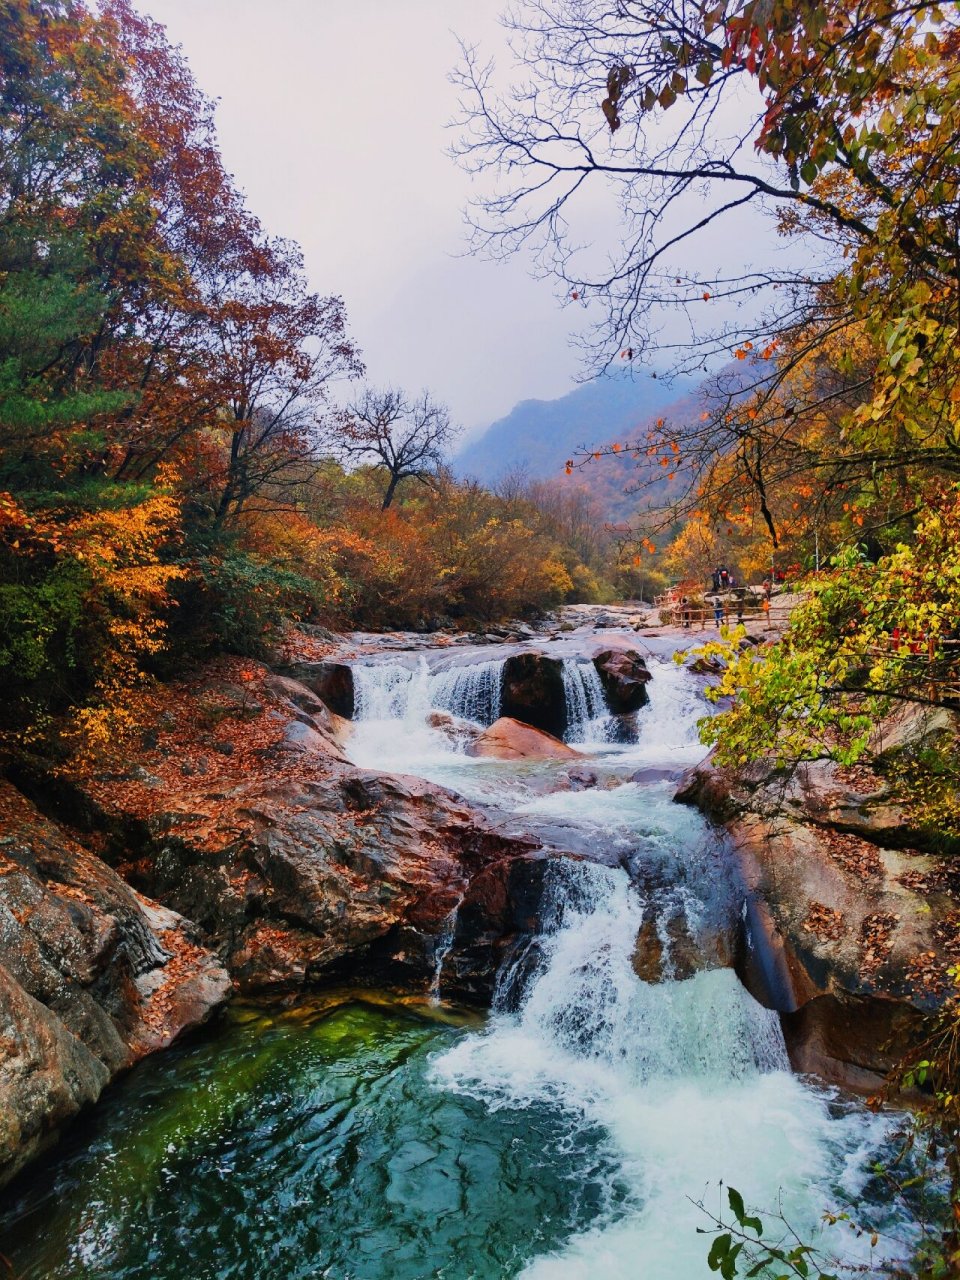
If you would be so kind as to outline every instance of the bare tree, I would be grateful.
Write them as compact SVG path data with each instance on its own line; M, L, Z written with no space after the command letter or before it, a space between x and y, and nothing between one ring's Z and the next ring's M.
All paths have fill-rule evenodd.
M719 515L748 491L775 548L792 514L775 511L776 496L792 484L812 489L818 514L861 490L890 494L884 527L912 515L916 499L907 481L908 468L951 477L960 465L960 441L944 394L916 431L888 428L886 417L850 444L843 422L871 392L886 336L865 355L857 341L865 327L899 320L906 281L934 300L936 328L921 337L925 370L941 357L947 369L960 305L956 123L943 114L916 112L911 102L946 93L960 19L956 6L942 12L928 0L801 0L787 6L752 0L514 0L503 20L512 48L511 69L501 74L466 46L458 73L462 110L454 152L468 170L487 179L468 215L473 246L501 257L523 250L595 324L585 339L589 373L669 354L675 371L724 371L693 422L664 422L598 452L628 453L639 464L638 490L654 503L666 477L682 496L653 514L660 529L709 505ZM938 58L901 72L904 49L926 40ZM776 253L764 249L762 234L772 217L781 236ZM916 204L911 195L924 189L931 197ZM898 112L883 112L891 94ZM821 430L836 448L822 448ZM732 380L723 366L737 360ZM595 450L570 465L588 464Z
M389 508L401 479L412 478L429 485L438 477L442 468L446 448L460 430L452 423L448 408L425 391L414 399L399 389L367 389L359 401L350 406L344 418L338 450L345 457L382 465L389 475L381 510Z
M715 6L688 0L515 0L502 19L510 39L512 70L501 76L469 46L454 77L462 94L456 155L467 170L489 178L468 215L475 247L503 257L524 249L543 274L556 277L566 298L591 308L598 321L588 345L593 371L673 347L679 367L693 369L730 356L733 346L806 321L814 289L834 276L849 252L879 242L884 216L897 209L901 247L912 268L935 288L954 285L959 275L954 202L942 201L920 221L904 206L902 162L853 148L844 128L857 127L864 96L882 84L902 30L931 19L932 0L882 0L851 7L832 0L813 66L765 81L750 50L734 51L737 23L765 25L771 7L758 0L719 0ZM812 221L802 251L767 267L750 265L758 233L768 216ZM849 58L863 74L856 94L829 79ZM837 186L811 185L825 164L837 175ZM683 316L664 341L664 307ZM868 57L860 45L875 26L878 44ZM770 121L781 118L792 131L788 146ZM802 27L810 15L798 3L789 21ZM815 151L823 131L823 156L808 156L798 129Z

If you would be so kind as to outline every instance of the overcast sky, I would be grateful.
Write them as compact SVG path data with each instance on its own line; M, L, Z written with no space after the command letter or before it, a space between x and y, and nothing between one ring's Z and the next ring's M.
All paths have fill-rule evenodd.
M531 279L522 261L500 264L465 256L462 217L471 181L445 153L452 139L446 125L456 111L456 91L446 78L458 55L455 33L494 52L504 47L497 19L503 0L140 0L140 8L161 22L184 50L201 89L219 101L217 120L225 162L269 232L292 237L303 246L312 286L320 292L342 294L372 382L435 391L467 428L487 424L527 397L555 397L570 389L580 360L568 341L578 309L559 307L552 284Z

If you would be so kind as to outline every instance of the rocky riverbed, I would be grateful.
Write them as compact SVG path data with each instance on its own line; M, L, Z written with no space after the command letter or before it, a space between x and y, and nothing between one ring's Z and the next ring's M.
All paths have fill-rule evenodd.
M619 902L615 946L631 977L600 967L622 996L564 988L557 1017L582 1022L581 1000L610 999L629 1024L657 989L675 1010L694 997L680 1040L713 1011L744 1023L750 1072L780 1063L856 1090L873 1092L943 993L927 977L947 962L954 891L929 856L917 852L876 780L811 769L783 785L762 775L730 779L702 764L694 730L704 676L668 660L681 637L661 630L645 636L643 620L586 613L540 632L455 644L408 637L306 638L310 652L284 653L273 666L224 660L169 688L147 709L136 744L70 772L23 768L3 787L4 841L0 851L0 1178L8 1180L55 1139L72 1116L93 1104L108 1082L240 997L292 1000L346 981L499 1010L517 1018L550 975L554 943L572 910L590 933ZM663 1068L630 1033L623 1050L656 1079ZM605 1057L585 1023L577 1051ZM695 995L713 973L724 994ZM716 825L684 817L694 804Z

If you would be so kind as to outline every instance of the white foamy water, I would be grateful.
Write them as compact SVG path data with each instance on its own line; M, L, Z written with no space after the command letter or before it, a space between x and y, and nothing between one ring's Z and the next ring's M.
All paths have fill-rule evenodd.
M563 861L555 863L541 933L523 944L501 972L493 1015L484 1031L468 1034L432 1063L433 1087L471 1095L492 1110L563 1107L588 1134L605 1133L619 1185L629 1187L628 1207L611 1191L609 1203L622 1205L557 1253L533 1261L522 1274L531 1280L707 1280L708 1221L694 1200L721 1209L720 1181L740 1189L748 1205L767 1212L779 1204L803 1238L818 1243L823 1211L855 1204L868 1190L870 1164L881 1150L891 1122L791 1075L778 1019L749 996L730 969L707 969L674 981L669 921L682 918L694 939L700 925L722 919L731 889L721 844L698 814L671 803L671 784L630 781L637 767L684 768L703 757L695 723L708 710L690 673L668 661L651 661L650 703L637 715L638 741L624 745L609 742L607 707L592 663L566 659L564 678L571 738L601 785L550 790L571 765L565 761L526 766L474 759L426 720L434 709L488 724L499 712L499 661L431 673L423 659L415 666L385 663L356 668L358 720L349 751L357 763L414 773L444 783L509 815L510 827L578 836L570 845L632 868ZM632 960L643 919L652 920L664 953L664 982L650 984L637 977ZM869 1238L835 1227L822 1243L854 1263L871 1263ZM442 995L442 962L454 939L439 940L433 996ZM876 1256L903 1248L884 1239Z
M557 907L538 945L540 956L513 1014L503 1008L516 1002L515 976L525 969L523 956L502 976L500 1006L484 1031L466 1037L432 1064L435 1087L469 1094L493 1109L562 1106L581 1118L584 1132L605 1131L619 1177L632 1188L632 1207L573 1240L559 1253L533 1261L522 1274L532 1280L632 1280L641 1275L672 1280L706 1280L708 1239L696 1232L710 1223L693 1201L703 1198L709 1209L720 1208L720 1181L739 1188L749 1205L771 1210L778 1205L806 1240L819 1242L822 1212L858 1200L868 1180L869 1163L881 1147L891 1124L791 1076L778 1019L751 998L730 970L703 971L685 981L641 982L631 964L642 907L624 872L582 863L557 872L553 889ZM836 1228L836 1246L850 1263L869 1261L870 1244Z
M588 744L603 746L612 740L615 729L615 720L610 714L599 673L591 661L567 658L563 660L562 677L567 711L568 727L564 739L571 744Z
M502 659L465 665L434 673L422 655L414 666L392 661L354 664L355 725L348 748L351 759L362 767L416 774L441 781L444 769L467 762L463 754L464 743L432 726L427 719L435 711L478 725L491 725L500 715Z

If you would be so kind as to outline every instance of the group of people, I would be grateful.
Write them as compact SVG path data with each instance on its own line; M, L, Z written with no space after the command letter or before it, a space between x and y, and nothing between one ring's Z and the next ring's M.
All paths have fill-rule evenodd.
M679 603L679 612L682 626L688 629L691 625L694 609L689 597L683 595ZM715 624L719 627L723 623L725 615L725 605L719 596L714 598L713 603ZM745 590L741 587L737 592L735 597L737 622L742 624L744 616Z
M707 602L712 604L715 625L719 628L735 609L737 624L743 624L748 588L739 584L727 566L716 566L712 574L712 585L715 595ZM686 595L679 598L677 610L683 628L690 628L695 617L704 618L703 606ZM760 608L769 622L774 582L783 582L783 574L778 574L764 579ZM734 592L733 606L723 600L723 593Z

